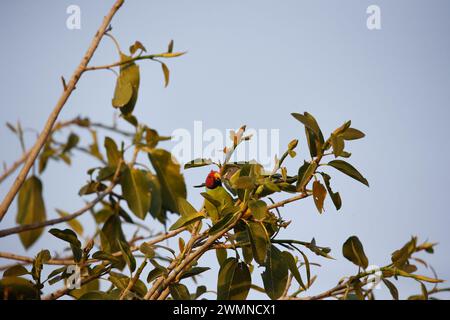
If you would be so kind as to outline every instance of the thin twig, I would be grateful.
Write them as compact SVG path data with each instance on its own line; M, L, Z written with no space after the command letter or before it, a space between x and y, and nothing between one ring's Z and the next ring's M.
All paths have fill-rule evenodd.
M186 226L178 229L171 231L167 233L164 233L146 242L147 244L152 245L156 244L172 237L173 237L186 230ZM34 258L25 256L17 255L12 253L6 252L0 252L0 258L4 258L6 259L19 261L27 263L32 263L34 260ZM43 264L52 265L73 265L78 264L72 259L51 259ZM84 264L89 264L101 261L96 259L88 259ZM113 256L118 257L122 255L122 251L118 251L112 254ZM133 246L129 248L133 252L138 250L140 246Z
M107 195L110 194L116 185L122 162L120 162L117 167L116 171L112 180L109 186L104 191L100 192L97 198L87 204L82 208L69 215L62 217L41 222L18 226L12 228L0 230L0 238L13 234L20 233L26 231L32 230L39 229L43 227L57 224L69 221L76 218L94 207L98 203Z

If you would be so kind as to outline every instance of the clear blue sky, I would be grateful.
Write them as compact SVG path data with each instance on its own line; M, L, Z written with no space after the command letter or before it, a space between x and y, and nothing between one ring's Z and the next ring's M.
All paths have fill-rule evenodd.
M343 199L343 208L337 213L329 202L326 213L318 215L311 200L291 205L282 210L283 216L293 222L283 236L308 241L314 236L319 245L331 246L335 260L330 262L311 255L312 260L323 265L311 294L329 288L343 276L355 273L355 267L341 256L341 245L350 235L357 234L363 243L371 264L382 265L390 261L390 253L416 234L420 239L440 242L435 254L426 257L443 279L450 279L450 247L448 203L449 155L450 43L449 2L444 0L428 1L249 1L128 1L113 20L113 32L124 48L138 39L151 51L164 51L170 39L175 39L175 49L190 51L186 56L169 62L172 82L167 89L163 89L161 67L154 63L141 63L141 88L136 114L162 134L169 134L178 127L192 130L194 121L201 120L205 128L236 128L243 124L255 128L280 129L281 146L285 145L293 138L299 138L300 156L288 164L293 172L307 154L303 130L289 113L308 111L315 115L326 134L348 119L367 134L367 138L350 144L351 162L365 174L371 185L369 189L337 173L333 180ZM0 71L0 122L20 120L25 127L40 129L61 92L60 76L69 77L84 53L103 16L114 1L48 1L10 1L0 3ZM63 120L79 115L108 122L113 118L110 104L115 80L113 73L101 71L84 75L61 115ZM63 164L53 162L43 176L45 200L49 216L55 217L54 207L70 211L79 208L83 202L76 193L86 179L85 170L95 165L88 157L76 156L77 165L70 170ZM43 247L57 249L50 236L44 237L27 252L22 249L16 236L0 239L0 250L33 255ZM0 127L1 160L11 163L20 155L19 145L6 127ZM381 7L382 30L370 31L366 28L366 7L375 3ZM93 60L93 65L116 61L116 52L110 40L105 38ZM65 25L67 8L71 3L81 7L81 30L68 30ZM202 181L208 169L185 172L187 184L191 186ZM419 291L419 286L412 281L403 281L400 286L402 298ZM215 289L216 267L202 278L210 288ZM14 203L1 228L13 225L16 208ZM189 187L189 199L198 206L202 201L195 190ZM12 177L0 185L0 197L4 196L12 181ZM216 265L214 256L207 256L200 261L207 266ZM381 297L387 297L384 289L375 292ZM258 284L260 270L254 270L254 276ZM29 146L35 133L28 133Z

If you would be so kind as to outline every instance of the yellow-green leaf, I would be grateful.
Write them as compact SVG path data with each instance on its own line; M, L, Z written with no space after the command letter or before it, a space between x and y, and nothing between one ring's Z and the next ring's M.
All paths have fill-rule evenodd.
M20 225L24 225L46 221L46 213L44 201L42 195L42 184L39 178L32 176L25 181L20 190L18 196L18 210L16 218L16 222ZM33 230L20 233L19 236L23 246L27 249L34 244L43 232L43 228Z
M146 172L142 170L133 168L126 167L123 171L121 175L120 183L122 187L122 192L123 196L132 212L138 217L144 220L148 211L149 213L151 202L151 195L150 190L151 186Z
M166 150L160 149L153 149L148 151L149 158L157 174L161 187L162 204L163 208L172 212L180 213L177 207L177 201L178 197L186 198L186 188L183 176L180 172L180 165L176 163L172 160L172 154Z

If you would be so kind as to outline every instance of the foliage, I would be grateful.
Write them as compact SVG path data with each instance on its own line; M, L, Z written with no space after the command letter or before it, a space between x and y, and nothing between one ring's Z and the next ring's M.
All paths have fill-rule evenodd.
M59 209L56 213L66 226L49 229L49 233L70 249L70 257L61 259L44 249L30 261L23 261L6 269L0 282L0 299L26 299L55 298L43 295L44 284L50 289L70 281L70 265L79 266L82 279L80 289L68 289L62 293L78 299L199 299L208 289L199 285L193 293L189 291L186 278L196 280L211 268L198 265L203 254L211 249L216 251L219 268L216 294L218 299L245 299L252 288L265 292L270 299L316 299L333 297L339 299L375 299L370 280L374 272L368 269L369 260L358 237L352 236L343 244L342 255L358 267L356 274L344 278L333 288L321 295L308 296L308 291L315 281L312 268L316 263L310 262L311 253L322 259L331 259L330 248L316 245L316 240L279 239L279 231L290 226L278 210L286 204L311 198L320 214L324 214L327 197L338 211L342 206L341 194L332 190L332 175L338 171L367 186L369 181L347 160L352 156L346 149L348 142L363 138L364 134L348 121L325 137L316 119L308 112L291 114L305 130L305 138L298 137L289 144L271 172L259 164L246 162L230 163L231 156L239 145L250 139L244 126L231 134L232 146L224 149L224 162L214 163L208 159L197 159L185 164L184 170L205 166L213 166L220 176L221 184L216 188L203 190L204 204L198 209L189 203L181 167L160 144L169 139L140 121L133 113L137 105L140 77L138 61L147 59L161 63L165 87L169 82L169 68L159 59L180 57L184 52L173 52L174 44L172 40L165 53L145 55L146 49L139 40L131 46L129 56L119 49L119 62L108 68L119 68L111 106L120 110L121 118L132 127L132 131L123 131L114 126L96 123L87 118L78 118L57 124L40 154L36 173L27 179L18 196L17 232L4 232L2 236L18 233L24 248L29 249L45 233L47 214L44 203L42 176L51 161L63 161L70 166L75 152L82 152L91 156L99 164L87 171L87 182L79 189L79 196L90 200L87 208L71 214ZM391 262L380 268L382 280L395 300L400 295L391 279L409 278L420 283L421 293L411 299L426 299L441 290L437 276L429 277L417 273L417 263L430 267L415 254L422 252L433 253L435 244L427 242L421 243L414 237L392 255ZM289 174L284 162L289 158L296 158L299 141L305 141L311 158L303 161L294 160L299 166L294 174ZM96 233L88 237L77 217L86 212L91 212ZM166 233L154 234L150 230L175 220ZM123 231L125 223L137 227L133 237L128 239ZM178 237L178 248L170 248L161 244L165 239ZM252 284L257 277L256 267L262 268L263 289ZM71 129L65 142L57 142L55 132ZM8 125L24 145L20 126ZM91 141L85 145L78 130L90 133ZM287 197L275 204L270 197L275 194ZM136 161L139 154L147 155L145 164ZM99 278L110 284L108 288L99 286ZM187 242L179 235L183 232L190 235ZM46 279L42 279L43 268L50 272ZM297 290L291 290L293 279L299 285ZM106 135L106 130L127 141ZM176 219L169 219L169 214L175 215ZM428 289L426 283L436 285Z

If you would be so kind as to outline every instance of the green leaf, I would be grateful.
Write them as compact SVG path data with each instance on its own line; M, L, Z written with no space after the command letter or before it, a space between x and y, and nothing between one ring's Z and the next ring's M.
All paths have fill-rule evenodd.
M161 223L165 223L166 218L165 213L162 208L162 201L161 186L159 181L157 177L149 172L148 175L148 180L150 188L151 198L150 212L152 216L156 219L158 219Z
M54 228L49 230L49 233L58 238L69 243L73 253L75 262L79 262L81 260L82 254L81 243L78 239L77 235L72 230L68 229L61 230L59 229Z
M99 291L91 291L85 293L77 299L80 300L111 300L112 298L110 294L105 292Z
M112 265L119 266L122 262L122 260L120 258L108 253L101 251L96 251L92 256L93 259L103 260L104 261L108 261L112 263Z
M167 53L171 53L173 52L174 42L175 41L171 40L168 46L168 48Z
M223 210L230 207L234 206L234 202L232 196L221 186L214 189L209 189L205 192L200 194L205 198L204 206L209 217L215 222L223 215Z
M108 253L114 253L121 250L118 243L119 240L125 241L125 237L122 230L121 223L120 219L117 214L113 214L108 218L104 224L100 234L101 240L102 250Z
M389 291L392 296L394 300L399 300L399 294L398 290L394 284L390 281L386 279L382 279L383 282L389 290Z
M341 207L342 205L342 201L339 192L333 192L333 191L330 184L331 177L327 174L322 172L320 172L324 180L325 184L326 187L334 205L338 211Z
M42 195L42 184L39 178L32 176L25 181L20 189L18 196L18 210L16 218L17 224L22 225L43 222L46 220L46 213L45 206ZM36 242L43 232L43 228L33 230L19 233L20 240L26 249L30 247Z
M304 283L302 279L296 263L295 259L290 252L286 251L283 251L282 254L284 261L288 267L291 273L294 277L300 286L305 290L307 290L307 288Z
M205 216L203 212L196 212L188 216L182 216L171 226L169 230L175 230L180 228L191 224L204 218L205 218Z
M253 189L255 186L255 180L253 177L245 176L239 176L241 177L237 177L233 182L232 187L235 189Z
M206 271L210 270L210 268L208 267L194 267L186 271L181 274L180 279L183 279L196 276Z
M184 169L187 169L201 167L210 165L213 163L211 159L198 158L200 159L195 159L189 162L184 165Z
M227 250L224 248L219 248L217 249L216 250L216 255L219 265L221 265L226 261L227 257Z
M108 137L106 137L104 141L104 146L106 150L107 155L108 163L110 166L115 167L117 166L122 156L121 152L119 150L115 141Z
M391 259L395 267L401 268L405 266L413 253L416 251L417 243L417 239L416 237L412 237L410 241L409 241L400 249L392 253Z
M172 160L172 156L170 152L162 149L152 149L148 151L149 158L157 174L161 187L162 202L163 208L173 212L179 213L179 209L177 207L177 201L178 197L186 198L186 188L183 176L180 172L180 166Z
M264 201L260 200L251 200L250 202L249 200L248 206L251 211L254 218L260 220L264 219L267 213L267 205Z
M127 62L129 63L122 64L120 68L120 72L116 82L116 85L112 102L113 107L121 109L122 114L131 114L135 106L137 100L140 80L139 66L132 62ZM121 61L127 61L132 58L128 56L121 53Z
M17 277L11 276L13 277L5 277L0 280L0 299L3 300L5 299L12 300L39 299L39 292L32 282L23 278Z
M319 141L322 145L324 141L322 133L317 122L313 116L307 112L304 112L304 114L294 113L291 114L294 118L301 122L306 128L310 129L319 140Z
M120 250L122 253L122 255L126 262L129 268L131 273L136 269L136 261L130 249L129 245L126 241L120 240L119 239L118 243Z
M345 161L341 160L333 160L327 164L331 166L347 175L364 184L369 187L369 184L367 180L360 174L358 170L351 165Z
M143 52L147 52L146 48L143 45L140 41L135 41L135 43L134 44L130 46L129 50L131 55L132 55L139 49L143 51Z
M3 276L3 277L20 276L24 275L29 274L28 270L22 265L18 264L20 265L15 265L11 267L4 271Z
M154 247L151 245L145 242L143 242L140 246L139 250L145 255L147 259L152 259L155 255Z
M317 180L313 182L313 189L312 187L314 202L319 213L323 213L323 208L324 202L327 192L325 187Z
M234 258L228 258L221 266L219 272L218 278L217 293L217 300L245 300L247 296L250 289L251 283L251 277L250 272L246 264L242 262L238 262L238 260Z
M76 219L72 219L68 221L65 222L79 235L82 236L84 231L83 227L80 222ZM59 215L61 217L66 217L70 214L62 210L56 209L56 211Z
M344 243L342 251L345 258L352 262L356 265L365 269L368 267L368 259L364 252L363 246L359 239L355 236L351 236Z
M63 148L62 153L66 153L70 151L72 148L76 147L79 141L79 138L77 134L71 133L69 136L67 141Z
M333 153L335 157L336 157L340 156L343 152L345 147L344 139L340 136L333 134L331 136L331 144L333 148Z
M150 190L151 186L146 172L140 169L130 168L127 165L121 175L120 181L122 188L122 192L123 196L132 212L138 217L143 220L144 220L147 213L149 212L151 203L151 195Z
M191 300L189 291L185 285L177 283L173 284L171 284L169 285L170 295L171 293L173 299L176 300Z
M236 221L239 215L240 209L239 207L232 207L233 211L232 211L227 214L211 227L208 232L211 236L225 229Z
M299 169L298 174L297 187L296 185L297 191L302 191L306 186L317 168L317 163L314 161L310 162L312 163L304 162L304 163Z
M247 221L248 235L249 233L251 247L252 247L253 256L256 262L261 265L264 265L267 255L268 250L270 247L270 242L268 234L266 229L263 223L259 222Z
M36 256L33 262L33 266L31 272L31 274L36 283L40 283L41 274L43 267L43 265L51 259L51 256L49 250L41 250Z
M272 245L269 251L267 256L267 260L265 270L262 274L262 278L265 289L268 296L273 300L275 300L282 296L287 284L288 278L288 266L284 261L282 253L274 246Z
M365 137L365 134L362 132L354 128L348 128L343 132L342 137L345 140L353 140L360 139Z
M75 298L75 299L79 299L89 292L95 292L99 290L100 284L99 280L97 279L90 281L87 283L83 285L78 289L74 289L69 292L69 295Z

